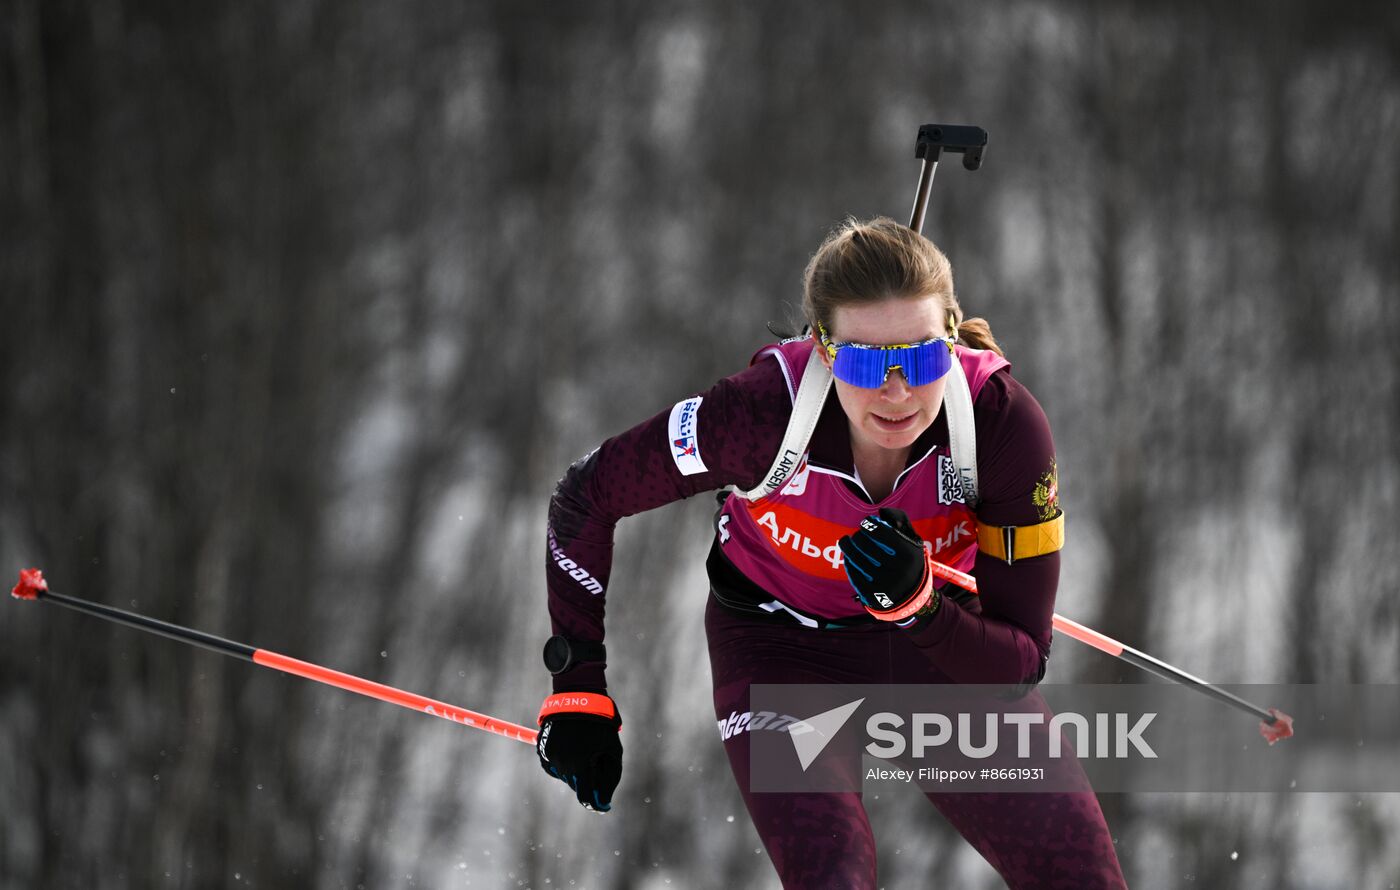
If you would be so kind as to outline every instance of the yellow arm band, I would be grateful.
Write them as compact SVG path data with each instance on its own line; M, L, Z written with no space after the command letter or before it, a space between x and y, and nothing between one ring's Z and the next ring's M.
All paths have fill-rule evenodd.
M989 525L977 521L978 550L1011 564L1017 561L1056 552L1062 548L1064 539L1064 514L1060 513L1055 518L1035 525L1018 527Z

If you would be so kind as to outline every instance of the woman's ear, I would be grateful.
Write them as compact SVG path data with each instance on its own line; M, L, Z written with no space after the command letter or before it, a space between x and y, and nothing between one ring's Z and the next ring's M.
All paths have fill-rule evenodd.
M823 364L830 370L833 365L833 360L829 355L817 332L813 330L810 335L816 351Z

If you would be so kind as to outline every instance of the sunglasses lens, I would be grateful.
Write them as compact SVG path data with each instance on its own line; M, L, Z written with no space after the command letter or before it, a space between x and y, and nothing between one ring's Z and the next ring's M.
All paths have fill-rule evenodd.
M943 377L951 368L953 356L947 342L940 341L921 345L906 350L906 363L902 366L907 379L912 386L919 386L931 383Z
M951 369L952 355L945 341L936 341L899 349L876 349L847 346L839 349L834 361L833 372L838 379L853 386L864 388L877 388L883 385L891 368L899 366L910 386L920 386L937 381Z
M884 383L888 368L883 351L847 347L839 350L834 360L833 373L837 378L850 385L862 388L878 388Z

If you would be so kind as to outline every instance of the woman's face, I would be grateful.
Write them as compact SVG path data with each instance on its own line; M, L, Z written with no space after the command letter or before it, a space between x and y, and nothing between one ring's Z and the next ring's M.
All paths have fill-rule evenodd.
M910 387L900 369L892 369L881 387L874 389L855 387L836 378L834 385L838 399L849 420L854 448L907 449L933 422L940 410L947 376L924 386ZM946 314L938 297L930 296L915 299L894 298L872 303L843 306L836 309L828 335L834 343L853 342L874 345L892 345L918 342L947 334ZM829 369L833 361L819 345L819 354Z

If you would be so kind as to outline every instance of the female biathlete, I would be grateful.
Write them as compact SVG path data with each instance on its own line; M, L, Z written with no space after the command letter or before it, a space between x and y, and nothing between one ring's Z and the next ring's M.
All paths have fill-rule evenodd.
M1028 684L1043 678L1050 648L1062 526L1052 437L1041 406L1013 376L985 321L961 317L948 260L928 239L891 219L842 224L819 248L806 269L803 307L811 334L764 348L749 367L605 443L567 469L550 502L547 573L549 607L554 634L544 649L555 691L541 707L538 752L544 770L571 785L584 807L606 812L621 775L620 714L605 690L604 593L610 569L617 520L700 492L728 487L707 566L712 587L705 618L712 673L714 707L727 755L747 808L785 887L876 887L875 844L859 793L751 793L749 775L750 684L943 683ZM927 793L928 799L1013 887L1097 888L1125 886L1096 796L1084 793ZM976 574L980 597L935 586L925 566L927 557ZM788 431L794 415L815 420L797 434ZM797 393L817 387L815 406Z

